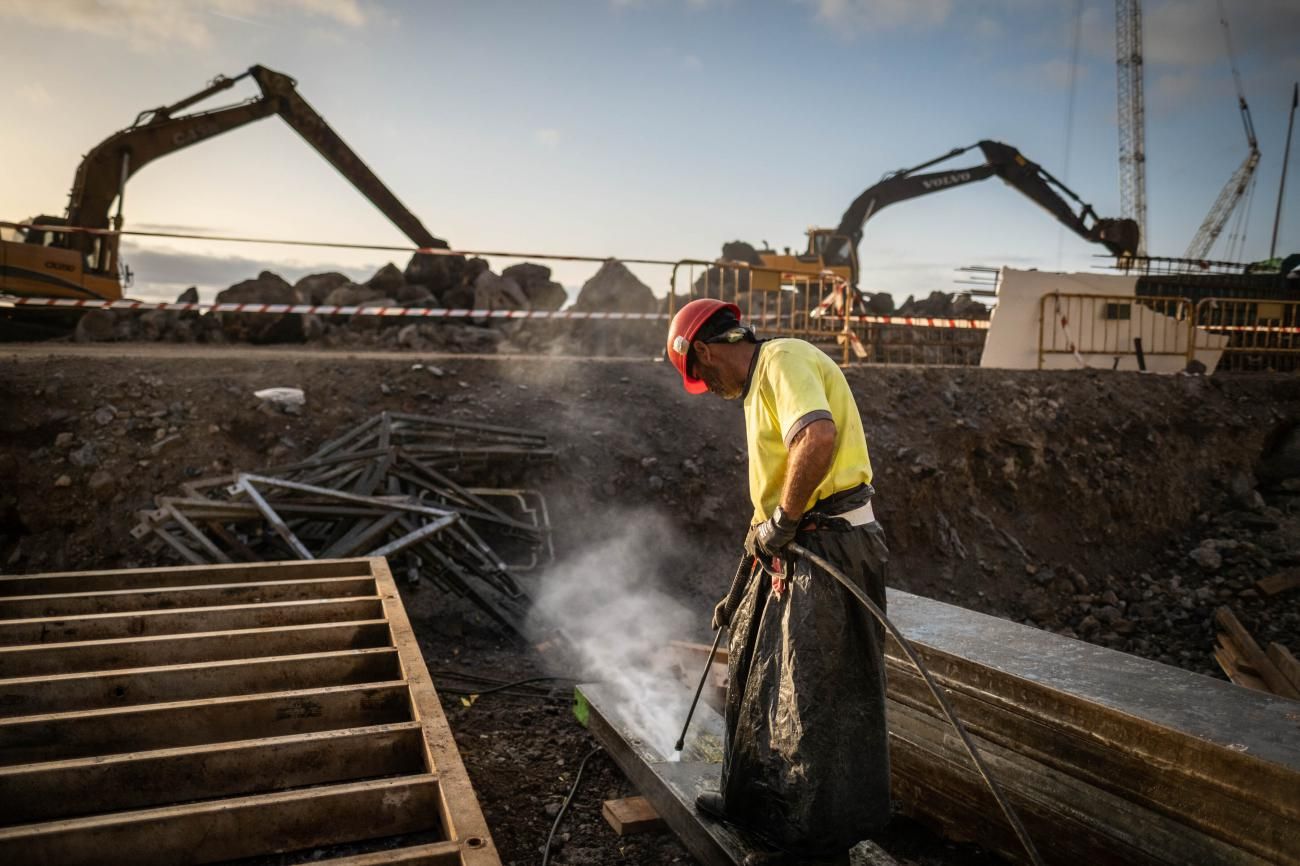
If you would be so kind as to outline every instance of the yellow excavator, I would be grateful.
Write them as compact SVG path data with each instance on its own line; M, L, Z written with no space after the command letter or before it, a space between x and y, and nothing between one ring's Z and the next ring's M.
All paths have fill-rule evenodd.
M217 76L205 89L174 104L142 112L131 126L107 138L85 156L76 173L65 217L39 216L17 227L15 240L0 240L0 293L28 296L110 300L120 299L131 273L120 260L118 241L127 179L151 161L273 114L283 119L380 210L418 247L446 249L449 244L431 234L297 92L295 79L262 66L254 66L236 77ZM178 113L229 88L248 76L261 88L261 95L236 105L185 114Z
M844 213L837 228L809 228L806 249L801 255L765 249L756 251L764 267L788 273L815 276L829 271L857 288L859 276L858 249L866 222L882 208L897 202L997 176L1047 210L1055 218L1086 240L1103 244L1114 256L1132 256L1138 248L1138 225L1132 219L1099 218L1092 207L1052 175L1008 144L984 139L971 146L956 149L914 167L893 172L858 196ZM987 160L981 166L928 172L924 170L960 155L979 147ZM780 277L777 273L754 273L754 289L778 289Z

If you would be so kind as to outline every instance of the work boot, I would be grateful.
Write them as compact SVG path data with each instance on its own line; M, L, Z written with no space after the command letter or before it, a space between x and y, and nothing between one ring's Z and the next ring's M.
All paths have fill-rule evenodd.
M708 816L720 820L726 820L726 816L723 797L719 791L703 791L697 795L695 803L698 810Z

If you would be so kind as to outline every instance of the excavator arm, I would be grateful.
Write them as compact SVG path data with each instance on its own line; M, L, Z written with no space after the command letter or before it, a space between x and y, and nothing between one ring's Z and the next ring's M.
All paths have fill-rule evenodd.
M1026 158L1013 147L996 141L984 140L974 145L956 149L922 164L890 174L857 197L843 215L835 234L849 249L836 251L836 257L853 259L853 284L857 283L856 249L861 240L866 222L880 210L890 204L997 176L1045 209L1060 222L1085 239L1102 244L1115 255L1133 255L1138 247L1138 228L1134 220L1101 218L1071 190L1040 166ZM987 162L973 167L930 172L924 170L979 147Z
M254 66L236 78L217 77L208 88L174 104L141 113L133 125L101 142L84 158L77 171L69 201L67 224L93 228L120 228L126 181L151 161L273 114L279 115L417 245L423 248L447 248L449 244L431 234L297 92L293 78L260 66ZM252 76L263 95L237 105L179 116L175 113L230 87L243 78ZM76 249L90 260L93 270L112 273L116 269L115 249L104 248L97 236L70 233L56 245ZM114 199L118 200L118 216L109 215Z

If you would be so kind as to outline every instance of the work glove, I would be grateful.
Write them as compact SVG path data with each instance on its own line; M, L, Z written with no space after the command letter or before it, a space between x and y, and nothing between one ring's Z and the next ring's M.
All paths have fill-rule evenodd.
M714 608L711 625L712 631L717 631L722 628L729 626L730 614L727 608L728 598L723 598Z
M760 557L766 560L779 555L787 545L795 539L799 526L799 519L788 517L778 505L771 518L751 528L745 544L745 549L750 555Z

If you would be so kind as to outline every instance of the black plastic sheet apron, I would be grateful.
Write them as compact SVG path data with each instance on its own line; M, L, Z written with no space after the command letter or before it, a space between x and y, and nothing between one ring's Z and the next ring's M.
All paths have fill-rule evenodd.
M786 586L778 598L768 574L760 571L750 582L730 625L729 686L725 707L726 737L721 791L729 819L779 849L809 855L842 852L884 827L890 815L888 742L884 706L883 626L835 580L805 560L786 560ZM884 610L887 557L884 530L875 522L857 528L832 520L846 528L799 532L798 543L834 563Z

